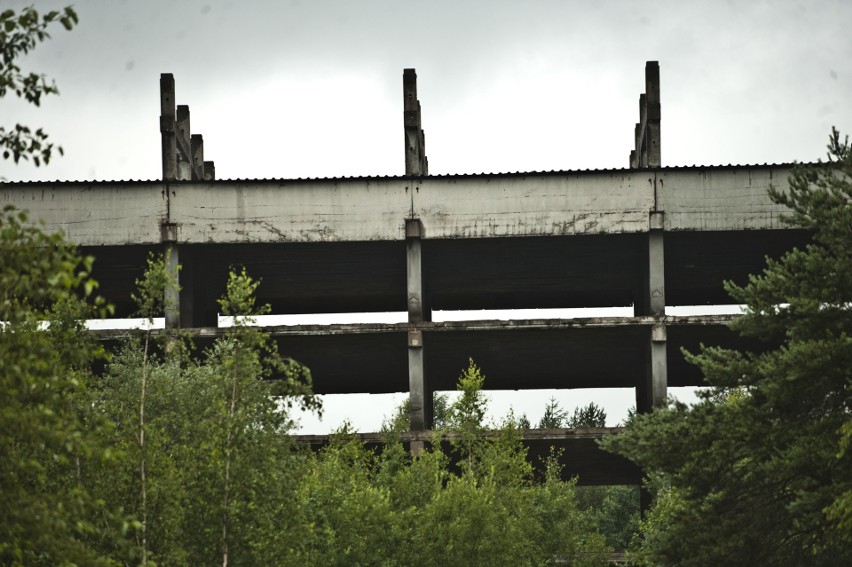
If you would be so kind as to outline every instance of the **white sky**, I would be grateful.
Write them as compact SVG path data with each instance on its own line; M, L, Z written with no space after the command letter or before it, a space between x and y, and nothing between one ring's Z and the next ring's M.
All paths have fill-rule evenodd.
M193 132L204 135L206 159L215 161L218 179L402 175L404 168L402 117L402 69L415 66L431 174L579 169L626 167L647 59L661 62L662 164L677 165L810 161L822 157L831 125L852 132L852 33L852 2L845 0L776 1L590 0L365 1L343 0L244 1L86 0L75 3L81 24L70 33L56 27L50 40L20 62L25 72L36 71L55 78L61 93L35 108L9 97L0 102L0 123L7 128L17 122L44 128L66 152L46 168L0 161L0 177L9 180L87 180L154 179L160 178L159 74L167 71L175 75L177 103L190 105ZM535 422L550 393L544 395L525 410ZM564 398L567 407L591 401L576 395ZM3 7L21 8L33 1L3 0ZM39 0L41 11L67 3ZM624 417L609 411L613 424ZM349 400L347 407L371 406Z

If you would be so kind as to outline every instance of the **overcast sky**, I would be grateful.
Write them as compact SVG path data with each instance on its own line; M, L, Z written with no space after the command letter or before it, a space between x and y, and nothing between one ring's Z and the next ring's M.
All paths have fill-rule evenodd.
M0 102L3 125L19 121L44 128L66 149L66 156L44 169L0 163L0 174L8 179L156 179L161 175L159 129L159 74L170 71L176 78L177 103L190 105L193 132L204 135L206 159L215 160L218 178L279 178L401 174L404 170L402 122L402 69L416 67L431 173L552 170L625 167L631 147L646 59L661 62L662 164L679 165L808 161L822 156L831 125L852 132L852 32L852 2L839 0L803 1L498 1L242 1L88 1L75 3L81 22L71 33L59 28L23 62L25 68L56 78L61 94L31 109L11 98ZM3 0L3 6L24 7L32 2ZM41 10L64 2L38 1Z
M0 101L0 121L7 127L17 122L43 128L65 149L65 156L43 168L0 162L0 176L10 180L89 180L156 179L161 176L159 121L159 75L165 71L175 74L177 103L190 106L192 132L204 135L206 159L215 161L218 178L283 178L402 174L404 170L402 111L402 71L415 67L431 174L617 168L627 166L647 59L661 62L662 165L777 163L822 158L831 125L852 133L852 2L847 0L581 1L372 1L336 0L249 1L83 0L74 4L81 22L71 33L57 27L51 38L21 62L23 69L55 77L61 95L44 99L40 109L10 98ZM37 2L40 11L68 3L46 0ZM3 7L21 8L32 1L3 0Z

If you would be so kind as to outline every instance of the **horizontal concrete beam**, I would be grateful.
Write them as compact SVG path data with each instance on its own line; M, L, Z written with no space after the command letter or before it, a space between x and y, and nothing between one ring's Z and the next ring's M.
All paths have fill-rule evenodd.
M729 316L703 317L640 317L548 320L421 323L413 327L407 323L385 324L302 326L265 328L276 338L280 352L306 365L311 371L315 392L322 394L339 393L387 393L408 391L408 330L418 328L424 341L425 374L433 390L454 390L460 371L467 367L469 357L473 357L486 376L485 386L487 390L602 388L636 388L644 379L645 356L651 328L656 323L665 323L667 328L669 386L695 386L704 383L699 369L684 360L681 347L695 352L701 344L760 349L761 345L748 344L728 329ZM188 329L202 346L224 333L226 329ZM98 331L103 340L114 340L128 335L129 331Z
M262 331L274 337L299 336L324 336L362 334L406 333L414 326L423 332L494 331L554 330L567 329L638 327L650 327L661 324L672 326L724 326L731 322L736 315L697 315L695 316L675 316L653 317L649 316L629 317L603 317L559 319L487 320L432 322L420 322L415 325L408 323L352 323L342 324L267 326L259 327ZM202 328L186 328L181 331L192 337L202 339L213 339L224 336L228 333L229 327L204 327ZM101 329L91 331L103 340L113 340L130 337L135 331L123 329ZM163 329L154 333L166 333Z
M663 210L666 230L711 231L784 228L778 216L786 209L772 203L765 192L771 183L783 188L790 171L785 167L742 166L631 171L625 170L405 178L357 178L300 180L177 182L73 182L0 184L0 201L31 211L32 219L43 219L49 229L62 229L73 243L88 246L159 243L163 223L176 225L178 243L252 243L404 240L406 218L420 218L424 239L446 239L635 233L649 231L649 213Z
M657 209L665 213L664 229L678 231L682 230L723 231L786 228L780 221L780 215L790 212L787 208L771 202L767 193L770 186L787 190L790 171L786 169L735 167L722 169L710 168L691 170L664 169L656 172L657 194Z
M571 428L549 429L528 429L520 430L521 438L526 441L534 440L539 441L562 442L574 439L601 439L605 436L622 433L623 427L603 428ZM451 431L428 431L406 431L398 433L400 442L408 443L413 441L430 442L438 435L442 441L462 440L462 433ZM370 444L377 443L385 443L388 434L380 432L359 432L352 436L360 442ZM315 446L328 444L333 435L303 435L294 435L295 440L301 443ZM482 434L486 438L495 438L501 434L497 431L487 431Z
M62 231L70 242L79 245L94 245L156 244L162 241L161 225L167 222L168 201L163 183L130 184L93 182L67 183L12 184L0 183L0 196L3 206L10 205L28 211L32 222L44 221L48 231Z

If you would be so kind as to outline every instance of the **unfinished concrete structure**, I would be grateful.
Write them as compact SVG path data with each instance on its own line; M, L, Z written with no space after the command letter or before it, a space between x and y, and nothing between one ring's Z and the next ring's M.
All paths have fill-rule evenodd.
M699 343L733 345L741 341L727 330L727 316L666 316L666 306L730 303L721 285L727 279L741 282L763 266L765 255L776 256L807 237L781 224L782 208L768 200L768 186L785 186L790 166L661 167L659 66L649 62L629 169L464 175L429 175L414 69L403 74L405 176L326 179L216 180L211 162L204 162L201 138L190 135L188 107L174 107L174 81L170 74L161 77L162 180L117 182L3 183L3 203L23 207L96 257L100 290L125 316L130 312L129 297L149 251L164 250L173 270L180 264L180 293L171 298L167 326L186 327L201 338L218 335L216 298L222 295L229 266L245 266L251 275L262 279L258 300L271 304L274 314L408 310L407 324L304 325L268 329L281 340L281 351L311 367L317 393L410 392L412 433L405 438L415 449L430 426L432 391L453 389L460 370L472 356L488 375L488 389L583 388L634 387L641 412L664 402L668 386L701 385L702 376L682 359L681 348L697 349ZM567 446L566 471L586 483L637 482L639 472L627 462L599 451L593 440L607 431L527 433L530 448L549 443ZM590 319L432 322L432 310L464 310L632 306L634 316Z

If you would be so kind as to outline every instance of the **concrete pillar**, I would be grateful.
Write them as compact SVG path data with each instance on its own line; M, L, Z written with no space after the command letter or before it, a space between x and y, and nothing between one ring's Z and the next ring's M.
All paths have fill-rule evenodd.
M420 103L417 96L416 74L415 69L404 69L403 79L404 101L405 158L405 176L420 176L428 174L428 162L425 151L425 135L422 129Z
M665 405L667 394L667 356L666 327L664 323L659 323L652 326L650 333L649 360L649 370L647 373L647 378L648 382L647 387L650 394L649 399L651 407L660 407Z
M656 407L664 406L667 398L667 355L666 326L661 323L652 326L649 332L645 358L645 368L642 381L636 388L636 405L638 413L648 413Z
M162 240L164 247L164 263L171 285L167 285L164 291L165 325L167 329L175 329L181 327L180 311L179 272L180 259L177 243L177 226L172 223L165 223L161 226Z
M647 136L647 113L646 96L644 93L640 95L639 101L640 121L640 130L636 148L637 150L639 167L643 168L648 167Z
M664 216L662 212L651 212L649 219L649 230L647 238L647 256L643 259L640 294L635 303L635 316L665 317L665 266L664 243ZM662 322L654 324L649 333L646 360L646 369L643 382L636 387L637 412L650 412L652 408L665 404L667 393L667 353L665 324Z
M175 114L175 83L173 75L169 73L163 73L160 79L160 91L161 105L160 128L162 140L162 180L169 181L177 179L176 166L176 157Z
M190 113L188 105L178 105L176 119L177 155L177 180L192 180L190 129Z
M422 331L413 328L408 335L409 392L410 400L409 414L410 422L410 430L414 431L430 429L432 424L432 392L428 387L425 372L425 355L423 345Z
M415 324L424 320L422 261L422 225L419 219L406 219L406 226L407 285L407 306L409 323Z
M661 167L661 159L660 123L661 117L659 65L657 61L647 61L645 69L645 93L640 95L639 104L640 117L634 131L634 150L630 151L630 168Z
M661 167L660 123L661 118L660 95L660 80L659 65L657 61L648 61L645 68L646 94L646 116L645 149L647 157L646 167Z
M213 161L204 161L202 135L191 135L189 107L185 105L175 106L175 82L172 74L163 73L160 80L161 100L160 128L162 136L163 181L184 180L215 180L215 168ZM177 226L167 223L162 226L162 236L166 266L175 282L181 281L180 289L166 290L166 328L191 327L207 324L215 326L216 321L202 321L202 310L197 304L193 263L189 250L179 250L177 243Z
M422 263L422 225L419 219L406 219L407 281L407 301L409 325L408 342L409 392L410 429L413 431L430 429L432 424L432 392L428 385L425 372L425 361L423 335L419 324L432 318L424 301Z
M204 179L204 165L205 163L203 159L203 138L201 134L191 134L190 139L191 167L191 175L193 181L202 180Z
M196 280L193 260L190 250L185 246L181 246L179 259L181 263L179 275L180 290L179 291L179 312L181 327L188 328L203 326L198 320L198 316L196 313L196 299L195 295L196 287Z

